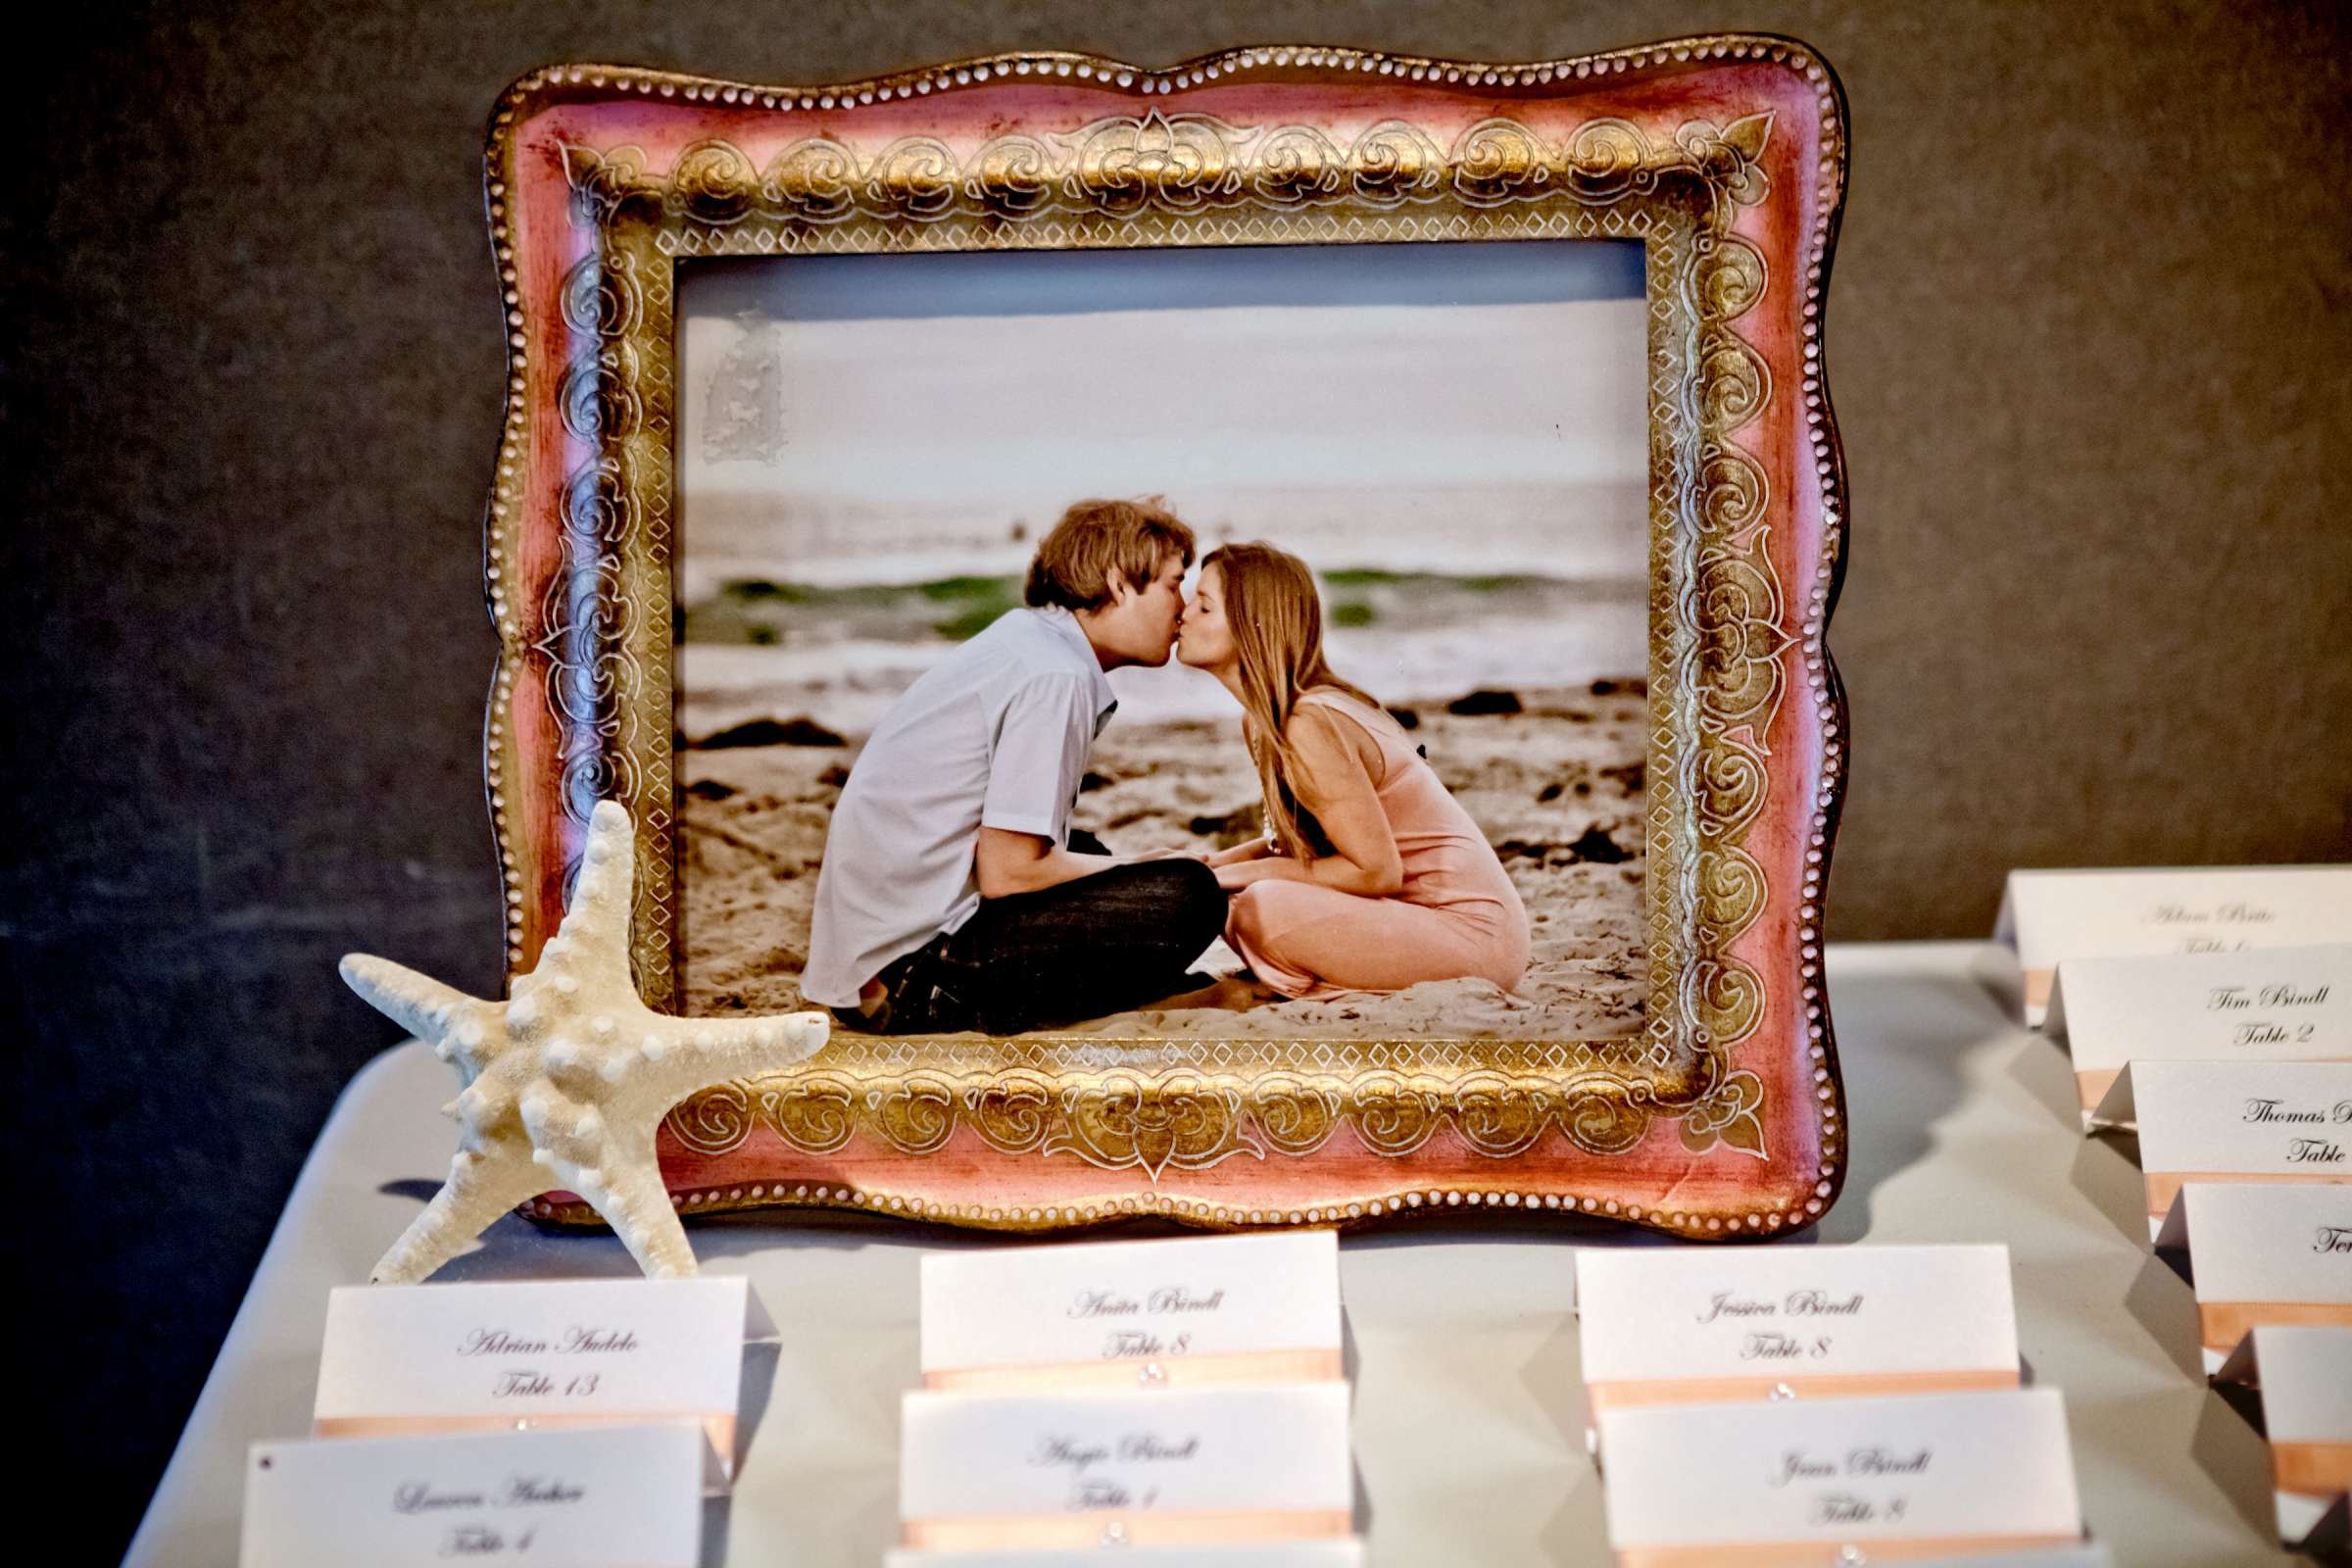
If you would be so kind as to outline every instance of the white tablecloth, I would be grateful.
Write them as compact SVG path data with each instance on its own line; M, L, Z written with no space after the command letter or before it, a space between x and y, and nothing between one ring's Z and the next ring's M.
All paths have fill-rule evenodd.
M1851 1108L1851 1175L1839 1204L1812 1236L1821 1242L2005 1242L2012 1250L2022 1345L2034 1382L2065 1391L2086 1517L2123 1566L2292 1563L2270 1544L2267 1453L2258 1436L2202 1384L2191 1292L2145 1245L2138 1173L2123 1149L2080 1138L2070 1065L2060 1050L2009 1022L1999 992L2014 993L2014 965L1999 949L1973 943L1832 948L1828 971ZM1606 1562L1599 1483L1585 1454L1570 1285L1574 1248L1614 1238L1494 1219L1344 1238L1341 1264L1356 1396L1354 1438L1371 1557L1382 1568ZM706 1561L872 1568L894 1537L899 1396L917 1381L917 1266L925 1250L989 1244L944 1230L846 1218L792 1226L722 1219L689 1228L708 1270L746 1274L781 1332L778 1344L753 1346L746 1378L749 1450L733 1498L710 1505ZM246 1445L307 1433L327 1288L357 1281L413 1216L447 1165L449 1071L414 1041L379 1057L353 1080L309 1159L127 1557L128 1564L188 1568L235 1562ZM546 1236L510 1216L441 1278L627 1276L632 1266L610 1236Z

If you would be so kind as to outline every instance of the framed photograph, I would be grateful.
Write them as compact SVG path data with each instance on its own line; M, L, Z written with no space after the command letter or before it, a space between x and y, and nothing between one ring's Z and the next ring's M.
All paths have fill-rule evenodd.
M1847 517L1819 335L1846 166L1843 95L1825 62L1790 39L1724 34L1544 64L1492 67L1321 47L1244 48L1156 73L1076 54L1008 55L824 88L751 85L603 65L549 68L510 88L492 121L486 191L511 341L506 424L489 512L486 579L502 648L486 731L486 776L506 884L509 971L527 971L558 923L593 805L619 799L638 824L634 967L648 1002L691 1016L829 1008L833 1042L801 1069L699 1093L664 1124L663 1168L681 1210L849 1208L998 1230L1054 1231L1149 1214L1210 1227L1351 1223L1439 1210L1604 1216L1705 1240L1788 1235L1825 1212L1843 1177L1844 1110L1821 965L1823 897L1847 758L1843 697L1826 644ZM555 1223L594 1217L558 1192L525 1206Z

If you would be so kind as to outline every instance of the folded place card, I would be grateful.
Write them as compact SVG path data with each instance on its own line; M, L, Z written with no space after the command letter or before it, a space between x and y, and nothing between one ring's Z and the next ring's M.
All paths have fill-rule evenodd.
M2352 942L2352 866L2329 865L2197 869L2019 870L2009 873L1994 937L2016 949L2023 973L2026 1022L2037 1028L2042 1023L2055 967L2064 958L2135 955L2180 955Z
M913 1393L904 1396L901 1495L905 1544L938 1550L1205 1544L1345 1538L1351 1532L1352 1491L1347 1385L1326 1383L1023 1394Z
M2272 1324L2352 1327L2352 1186L2301 1184L2218 1184L2192 1181L2184 1185L2159 1232L2158 1247L2187 1250L2199 1312L2206 1371L2213 1374L2253 1327Z
M1767 1250L1583 1249L1576 1259L1583 1370L1594 1413L1633 1405L2016 1387L2019 1363L2008 1251L2002 1245L1809 1247Z
M884 1568L1364 1568L1366 1557L1361 1540L1155 1547L1112 1546L1021 1550L934 1551L901 1547L885 1553Z
M1604 1493L1610 1540L1619 1568L1709 1568L1713 1564L1803 1565L1958 1554L2079 1543L2083 1533L2064 1411L2057 1392L2011 1391L1742 1404L1642 1406L1605 1411L1600 1415Z
M322 1438L684 1420L706 1431L716 1475L731 1474L749 1292L740 1276L681 1280L614 1280L337 1288L330 1293L314 1415L314 1433Z
M1330 1230L929 1254L922 1261L921 1361L926 1387L945 1390L1220 1385L1338 1379L1343 1369L1336 1236Z
M2043 1028L2071 1052L2087 1128L2106 1120L2098 1109L2124 1065L2131 1060L2352 1060L2352 943L2194 956L2072 958L2060 962Z
M2073 1545L1953 1556L1936 1555L1932 1557L1908 1559L1911 1568L2113 1568L2113 1558L2105 1545L2094 1543L2083 1543Z
M497 1433L255 1444L248 1452L241 1568L418 1568L461 1560L515 1560L579 1568L690 1568L700 1560L705 1438L697 1426L682 1424L552 1432Z
M2100 1105L2100 1121L2136 1125L2151 1239L2155 1238L2184 1182L2352 1182L2352 1062L2225 1062L2136 1061L2129 1065Z
M2299 1544L2314 1532L2332 1504L2352 1489L2352 1328L2265 1325L2255 1328L2225 1363L2220 1378L2252 1386L2260 1391L2264 1430L2272 1451L2277 1512L2281 1541Z

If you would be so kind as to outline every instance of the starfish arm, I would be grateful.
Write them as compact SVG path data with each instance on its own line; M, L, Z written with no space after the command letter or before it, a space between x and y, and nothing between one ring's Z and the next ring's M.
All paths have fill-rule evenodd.
M371 1284L410 1284L422 1282L509 1209L550 1188L548 1177L524 1155L502 1152L484 1156L461 1151L453 1159L450 1174L444 1186L370 1272Z
M594 807L580 867L558 938L578 951L591 967L613 966L620 975L628 975L628 941L632 912L634 831L627 809L615 801L604 801Z
M699 1090L731 1079L756 1077L795 1066L819 1051L828 1039L830 1019L820 1011L730 1019L662 1019L653 1025L648 1039L661 1041L659 1055L649 1049L633 1070L643 1083L664 1095L672 1104Z
M607 1148L605 1168L582 1185L598 1189L579 1193L596 1208L649 1278L683 1278L697 1275L698 1264L659 1171L651 1130L638 1134L615 1133Z
M483 1004L466 994L390 960L364 954L350 954L339 962L338 971L349 987L369 1004L420 1038L439 1045L464 1016Z

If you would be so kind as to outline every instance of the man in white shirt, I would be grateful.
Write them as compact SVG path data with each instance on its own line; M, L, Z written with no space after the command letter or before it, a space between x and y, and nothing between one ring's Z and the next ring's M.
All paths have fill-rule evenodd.
M1026 607L1008 612L919 677L882 718L857 760L832 815L818 881L803 994L855 1030L893 1034L979 1029L999 1036L1058 1025L1145 1004L1199 983L1187 970L1223 929L1228 901L1210 868L1194 857L1115 858L1067 825L1093 742L1116 705L1103 672L1125 664L1163 665L1173 645L1194 540L1191 529L1154 502L1088 501L1075 504L1040 544L1026 579Z

